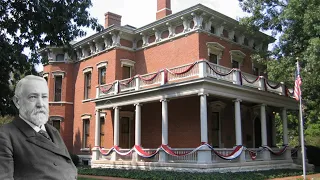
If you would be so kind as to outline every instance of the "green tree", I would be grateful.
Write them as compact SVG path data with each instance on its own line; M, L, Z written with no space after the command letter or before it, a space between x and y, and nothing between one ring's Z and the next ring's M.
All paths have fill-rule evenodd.
M13 118L12 116L0 116L0 126L1 126L10 122L14 119Z
M307 128L306 132L306 136L307 143L320 146L320 142L316 144L315 137L320 137L320 130L319 126L320 120L320 36L320 0L239 0L241 8L251 16L241 19L241 23L246 26L255 30L271 31L273 36L278 35L278 40L271 52L268 53L268 59L265 54L259 53L253 55L254 60L258 61L267 65L267 70L269 79L285 82L288 85L293 87L295 66L296 61L298 58L301 66L302 86L302 95L303 97L305 124ZM290 123L297 124L296 115L288 118ZM294 134L298 135L297 129Z
M97 23L97 19L91 17L87 9L92 5L90 0L34 0L30 1L24 0L18 1L4 0L0 2L0 85L1 89L0 94L0 115L10 114L14 114L15 110L11 100L13 93L13 88L11 84L15 84L17 79L20 79L20 75L33 74L37 74L33 66L41 62L45 63L46 59L41 59L37 51L47 45L52 46L57 46L70 47L69 42L80 36L86 35L82 27L89 27L95 30L100 31L103 27ZM22 54L26 48L30 49L30 55Z

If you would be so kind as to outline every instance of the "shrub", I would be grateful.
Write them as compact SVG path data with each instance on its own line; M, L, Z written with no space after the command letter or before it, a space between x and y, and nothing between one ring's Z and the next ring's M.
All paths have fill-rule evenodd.
M314 164L316 166L320 166L320 155L319 157L320 152L320 148L318 147L312 146L308 146L307 144L306 149L307 149L306 152L308 161L310 164Z

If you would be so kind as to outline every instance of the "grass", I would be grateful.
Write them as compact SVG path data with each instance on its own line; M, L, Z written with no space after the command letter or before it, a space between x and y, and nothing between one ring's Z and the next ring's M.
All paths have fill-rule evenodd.
M284 177L301 175L303 171L299 170L286 169L276 170L260 171L248 172L226 173L197 173L183 172L163 171L159 171L153 170L155 171L136 170L114 169L94 169L82 167L78 169L78 174L88 175L105 176L114 177L118 177L136 179L145 179L162 180L166 179L170 180L177 179L195 180L206 179L214 180L215 179L219 180L223 179L234 180L242 180L246 179L251 180L261 180ZM315 172L310 172L310 174L316 173L320 173L320 167L316 167ZM77 178L83 180L94 180L89 178Z

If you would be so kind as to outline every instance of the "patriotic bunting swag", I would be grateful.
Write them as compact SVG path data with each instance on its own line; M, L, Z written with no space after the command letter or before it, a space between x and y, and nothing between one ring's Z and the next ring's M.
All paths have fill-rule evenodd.
M103 149L99 147L99 150L102 155L106 156L110 155L113 151L117 153L118 155L125 156L130 155L133 151L137 153L140 156L146 158L151 158L158 154L161 149L169 155L177 157L186 156L192 154L196 152L203 147L209 147L216 155L222 159L227 160L231 160L235 159L240 156L243 151L248 151L249 154L252 160L256 160L257 154L261 152L266 150L271 152L274 155L279 156L281 155L287 150L288 146L284 146L283 148L276 152L269 147L268 146L264 146L260 149L256 151L251 150L241 145L236 146L233 151L229 154L225 155L220 153L217 151L210 145L206 143L202 143L202 144L193 150L192 151L181 154L176 154L172 149L172 148L167 145L162 145L154 151L155 152L149 153L144 151L141 146L137 145L136 144L133 148L126 152L121 151L119 147L117 146L112 147L110 150L106 151Z

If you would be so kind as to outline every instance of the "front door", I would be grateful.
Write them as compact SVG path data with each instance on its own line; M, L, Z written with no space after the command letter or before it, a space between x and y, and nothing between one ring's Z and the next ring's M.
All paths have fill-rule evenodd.
M212 112L212 116L210 125L210 129L211 133L209 133L211 137L211 142L208 142L214 147L219 147L220 141L220 117L219 112Z
M120 140L119 145L121 148L125 148L126 149L131 148L130 145L130 118L128 117L121 117L120 122L120 127L119 142Z

